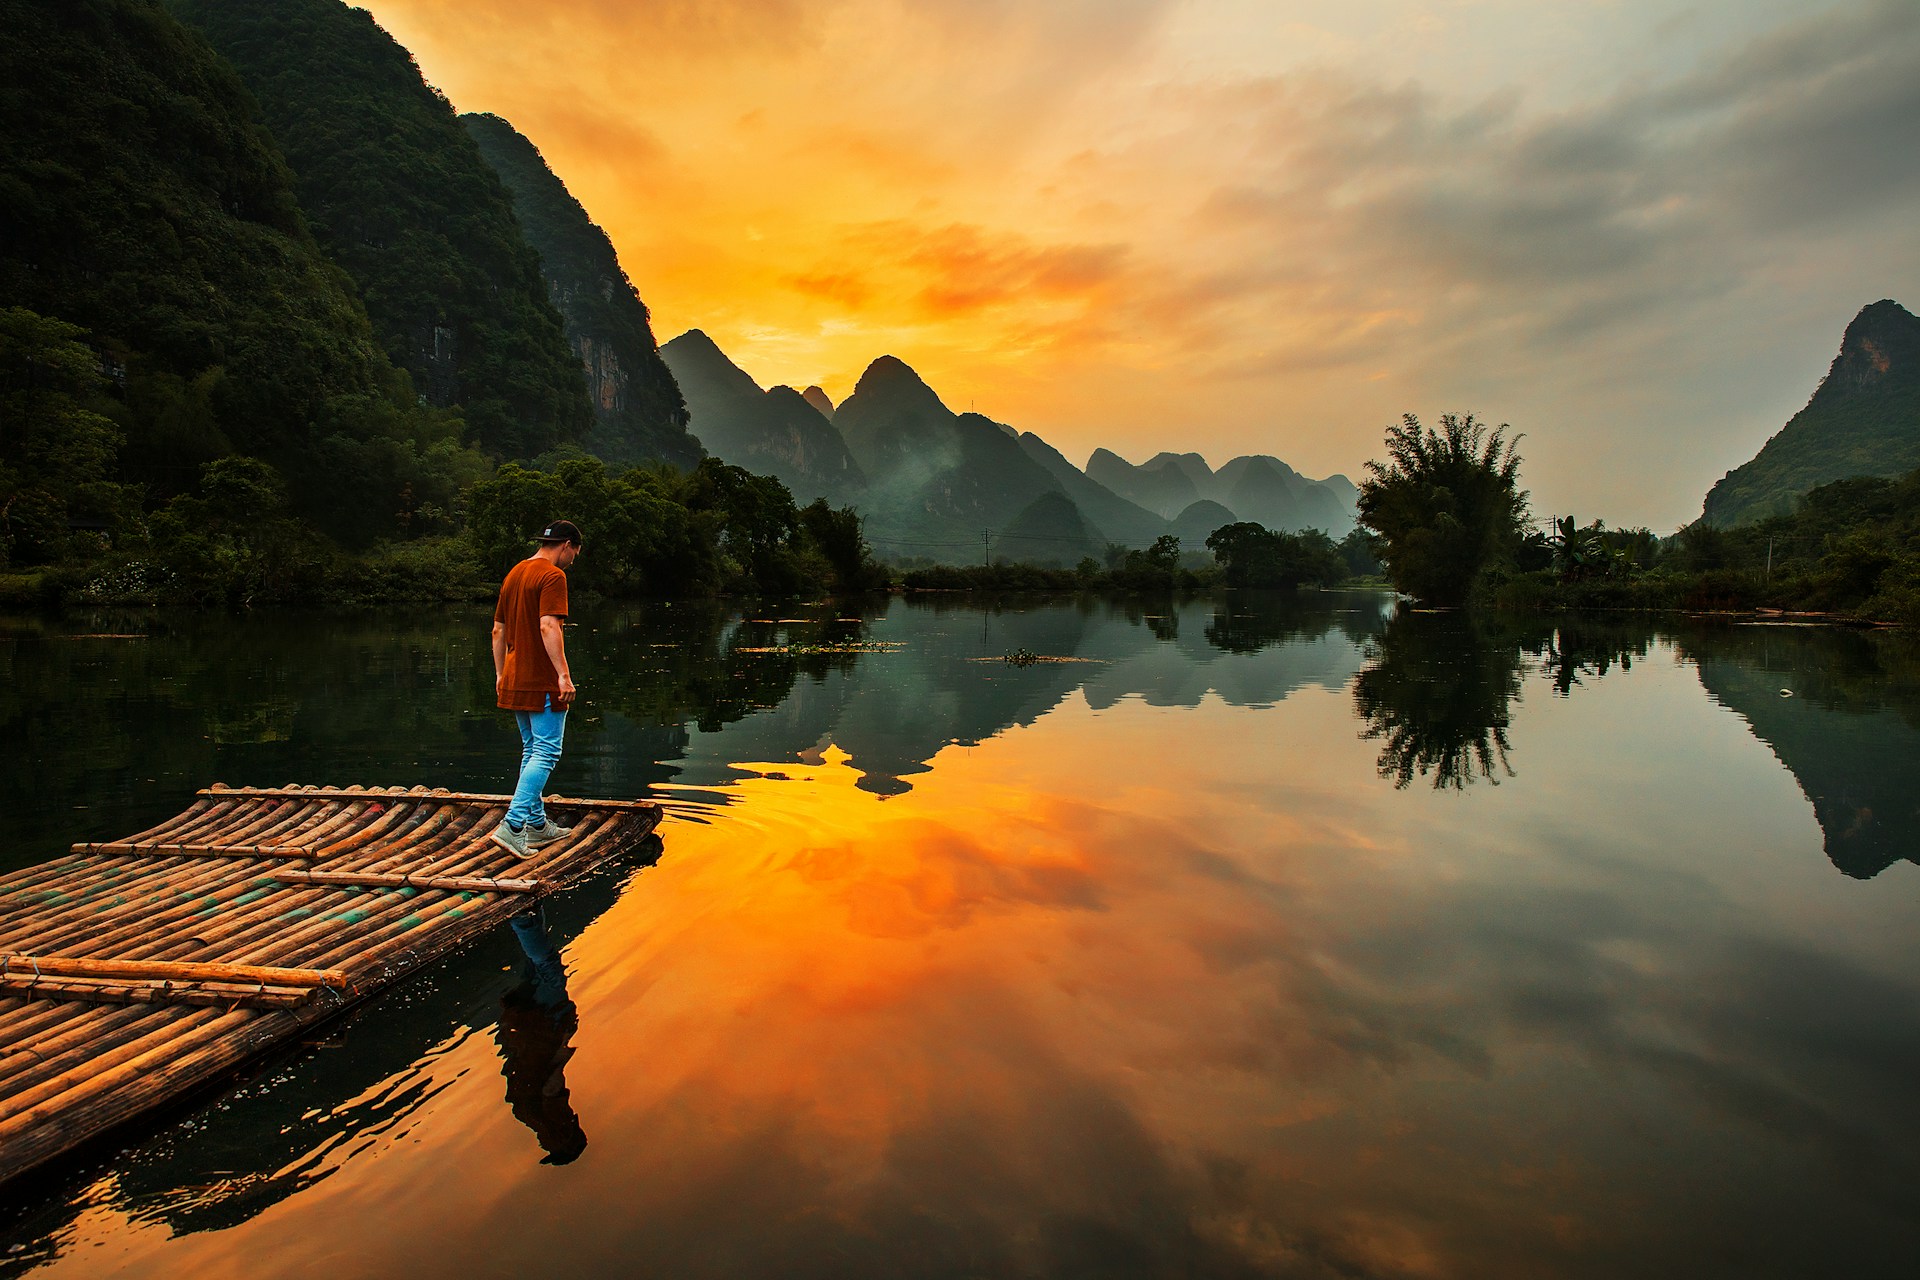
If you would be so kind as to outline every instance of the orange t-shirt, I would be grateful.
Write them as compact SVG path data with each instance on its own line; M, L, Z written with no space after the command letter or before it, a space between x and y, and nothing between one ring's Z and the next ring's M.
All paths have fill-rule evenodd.
M545 615L568 616L567 574L549 561L534 556L517 564L503 581L493 620L505 626L507 652L497 702L502 709L534 711L545 709L547 696L560 693L558 676L541 638L540 619Z

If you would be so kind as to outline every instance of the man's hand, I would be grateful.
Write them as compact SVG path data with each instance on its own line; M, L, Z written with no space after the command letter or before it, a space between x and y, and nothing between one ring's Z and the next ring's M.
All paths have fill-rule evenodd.
M507 652L506 629L503 623L497 621L492 624L490 644L496 675L496 702L501 695L504 683L504 668Z
M557 677L560 692L553 699L556 709L566 709L574 699L576 691L565 653L562 619L555 615L543 615L540 620L541 633L544 646Z

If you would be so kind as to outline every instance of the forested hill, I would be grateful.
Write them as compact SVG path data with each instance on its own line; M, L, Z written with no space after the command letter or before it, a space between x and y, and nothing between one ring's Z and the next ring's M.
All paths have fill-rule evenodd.
M564 320L566 336L578 363L584 367L596 423L586 442L588 450L616 466L660 458L681 467L693 467L705 452L688 431L688 407L658 351L648 311L621 266L611 241L545 162L535 145L498 115L468 113L459 119L511 194L520 224L539 256L551 299Z
M448 462L459 424L415 405L413 391L380 351L350 281L321 255L302 218L285 165L234 71L154 0L0 0L0 120L0 314L6 315L6 423L0 442L0 504L7 535L0 555L40 556L71 521L112 529L138 519L142 491L150 502L193 488L203 463L239 450L311 476L301 504L336 531L389 528L409 487L416 503L450 497L461 468ZM98 358L74 360L75 338L88 342Z
M583 379L506 189L458 121L449 102L424 82L413 58L363 11L333 0L167 0L173 11L201 30L246 80L294 174L296 193L321 245L357 282L380 342L435 406L460 406L474 442L502 456L529 456L585 437L593 421Z
M1853 476L1895 477L1920 466L1920 320L1893 300L1882 300L1863 308L1846 330L1840 351L1811 400L1750 461L1728 473L1711 489L1704 502L1704 521L1724 529L1792 511L1799 498L1817 486Z

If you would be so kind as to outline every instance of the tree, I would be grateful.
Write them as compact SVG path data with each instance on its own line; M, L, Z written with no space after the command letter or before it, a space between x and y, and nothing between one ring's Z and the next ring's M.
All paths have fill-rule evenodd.
M844 592L867 590L884 585L886 575L873 560L870 547L864 536L862 517L850 506L832 508L823 497L798 512L802 532L824 559L832 573L836 588Z
M1223 567L1227 586L1296 588L1307 581L1323 586L1335 585L1346 576L1346 565L1334 543L1323 531L1309 529L1298 534L1271 531L1255 522L1239 522L1216 529L1205 542Z
M1373 536L1364 528L1356 526L1337 544L1336 548L1350 577L1371 577L1379 574L1382 566L1373 544Z
M58 557L68 544L70 524L81 523L111 532L137 519L138 491L111 481L122 437L112 421L88 407L103 383L99 356L85 343L85 330L22 307L0 308L0 566L34 563Z
M1605 573L1610 558L1607 547L1602 537L1603 529L1599 522L1584 528L1577 525L1574 517L1570 515L1552 522L1553 531L1546 539L1552 567L1562 580L1570 581Z
M1409 413L1386 433L1387 462L1369 461L1359 497L1360 523L1378 535L1377 549L1394 585L1426 604L1451 607L1465 603L1487 565L1522 539L1527 517L1527 495L1516 484L1520 460L1504 424L1490 431L1471 415L1443 414L1438 430L1424 427Z

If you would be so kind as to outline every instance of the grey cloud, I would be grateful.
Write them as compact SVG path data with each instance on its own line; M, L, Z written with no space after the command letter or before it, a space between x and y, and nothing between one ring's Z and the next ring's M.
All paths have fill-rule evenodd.
M1905 210L1920 185L1920 7L1875 2L1780 30L1683 80L1549 118L1529 118L1509 94L1458 108L1425 89L1349 86L1335 97L1277 85L1259 106L1269 150L1255 169L1215 193L1202 215L1266 236L1270 225L1314 228L1324 269L1344 276L1396 280L1403 297L1449 298L1449 314L1482 325L1524 315L1528 334L1565 338L1729 291L1754 262L1878 222L1888 210Z

